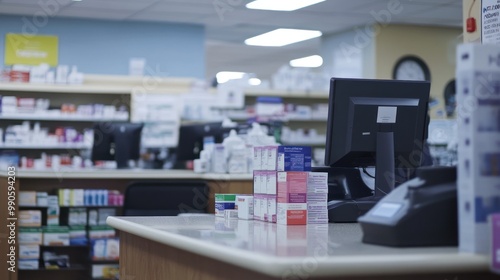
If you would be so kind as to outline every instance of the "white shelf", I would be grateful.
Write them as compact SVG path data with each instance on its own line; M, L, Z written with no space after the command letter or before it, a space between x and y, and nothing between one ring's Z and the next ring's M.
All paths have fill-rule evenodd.
M327 119L325 118L288 118L287 121L292 122L327 122Z
M82 143L60 143L56 144L46 144L48 145L40 144L0 144L0 149L89 149L92 147L88 144Z
M251 97L268 96L273 96L287 98L309 98L328 99L329 96L328 92L314 92L296 91L276 90L266 89L268 90L256 89L246 89L244 92L245 96Z
M130 94L132 90L132 86L118 86L96 85L82 85L50 84L41 84L19 83L7 83L3 82L5 83L0 83L0 91L27 92L35 92L58 93L71 93L94 94Z
M286 116L282 116L284 117L278 117L276 118L287 122L325 122L328 120L325 118L296 118L294 117L290 118ZM249 114L245 115L241 114L237 114L233 115L229 114L230 115L226 116L232 120L236 120L239 121L257 117L256 115L251 115ZM274 117L270 117L271 119Z
M30 120L53 121L66 121L70 122L77 121L85 122L102 121L128 121L128 114L124 116L109 118L104 118L101 116L89 116L72 114L46 115L42 115L35 113L26 113L24 114L10 114L4 115L0 114L0 120Z
M84 79L84 84L77 85L65 84L43 84L31 83L9 82L0 82L0 92L8 91L15 92L34 92L57 93L94 94L124 94L129 95L138 90L156 93L156 92L175 93L183 93L188 92L195 80L191 78L159 77L155 77L149 76L139 77L123 75L124 76L106 75L99 75L85 74Z

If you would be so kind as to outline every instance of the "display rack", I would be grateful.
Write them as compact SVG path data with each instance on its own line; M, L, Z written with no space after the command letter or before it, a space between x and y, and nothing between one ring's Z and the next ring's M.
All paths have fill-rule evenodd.
M15 83L0 82L0 96L14 96L20 98L50 99L50 108L43 110L37 109L31 112L3 112L0 108L0 126L3 130L3 134L0 138L0 150L15 150L20 157L39 158L43 150L49 150L53 153L60 153L84 156L91 147L90 143L84 142L63 142L47 144L40 143L39 139L34 139L38 142L7 143L3 141L6 131L6 127L12 125L18 125L26 121L30 121L30 126L33 127L33 123L37 122L51 133L58 127L73 127L80 133L92 127L92 123L105 121L114 122L131 121L131 116L133 112L132 95L140 95L145 93L153 95L158 93L165 94L177 94L189 92L194 79L182 78L139 77L117 76L86 75L84 84L78 85ZM112 115L92 115L75 112L61 112L61 105L68 103L76 105L99 104L114 106L116 114ZM121 111L124 107L126 112ZM162 145L155 145L156 148ZM142 147L147 147L147 143Z

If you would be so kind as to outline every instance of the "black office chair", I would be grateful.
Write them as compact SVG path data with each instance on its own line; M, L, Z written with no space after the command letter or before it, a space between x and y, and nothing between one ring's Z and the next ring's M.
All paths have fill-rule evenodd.
M168 180L170 181L146 182L134 182L129 185L126 190L123 211L123 216L174 216L183 213L206 213L207 211L209 189L205 182L196 180Z

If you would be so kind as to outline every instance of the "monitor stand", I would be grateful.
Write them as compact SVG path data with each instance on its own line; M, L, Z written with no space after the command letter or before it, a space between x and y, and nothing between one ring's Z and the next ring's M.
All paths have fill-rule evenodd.
M390 192L394 188L395 184L394 151L394 137L393 132L377 132L375 184L373 195L362 197L355 197L347 196L343 199L330 200L328 203L328 214L329 222L357 222L358 217L362 216L367 212L386 194ZM354 187L360 187L358 186L349 186L350 191L352 192Z

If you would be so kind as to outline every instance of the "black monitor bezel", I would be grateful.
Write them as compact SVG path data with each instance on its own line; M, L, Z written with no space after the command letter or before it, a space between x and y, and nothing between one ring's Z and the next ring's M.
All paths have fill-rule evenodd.
M422 152L425 139L426 122L430 87L430 83L426 81L393 80L371 79L341 78L332 78L330 81L329 106L325 158L325 165L333 167L362 167L375 166L376 160L376 155L375 150L363 155L353 154L349 151L349 144L347 139L349 131L349 119L350 99L358 97L365 98L372 98L405 99L409 98L420 100L417 109L415 138L412 149L408 151L395 153L396 167L401 167L416 168L420 166L420 162L416 162L415 158L422 159ZM342 135L342 137L334 137L334 135ZM344 156L340 156L343 152Z

